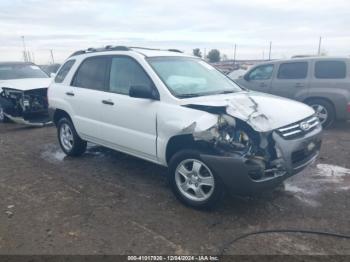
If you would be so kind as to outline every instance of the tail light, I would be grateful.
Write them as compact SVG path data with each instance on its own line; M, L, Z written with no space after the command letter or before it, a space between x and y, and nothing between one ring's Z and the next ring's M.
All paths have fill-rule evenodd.
M350 103L348 103L347 108L347 112L349 112L350 114Z

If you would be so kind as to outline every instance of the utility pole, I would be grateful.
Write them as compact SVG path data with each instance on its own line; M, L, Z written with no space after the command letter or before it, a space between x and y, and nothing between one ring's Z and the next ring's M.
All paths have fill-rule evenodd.
M322 55L321 54L321 48L322 38L320 35L319 39L318 52L318 56Z
M271 53L272 45L272 41L270 41L269 50L269 60L271 60Z
M24 36L21 36L22 39L23 49L24 62L28 62L28 55L26 49L25 41Z
M234 66L236 63L236 50L237 46L238 45L234 44L234 54L233 58Z
M53 52L52 48L50 51L51 55L52 64L55 64Z

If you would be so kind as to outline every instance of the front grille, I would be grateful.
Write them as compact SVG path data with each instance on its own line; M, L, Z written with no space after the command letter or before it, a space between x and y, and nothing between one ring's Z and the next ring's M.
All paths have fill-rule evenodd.
M308 118L281 128L277 129L278 132L283 138L288 139L292 139L303 136L304 135L312 131L319 123L319 119L315 116Z

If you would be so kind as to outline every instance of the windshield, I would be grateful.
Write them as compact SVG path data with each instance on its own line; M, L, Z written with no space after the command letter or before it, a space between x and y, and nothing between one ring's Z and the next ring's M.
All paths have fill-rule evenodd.
M209 95L231 93L243 90L227 77L210 65L200 59L181 57L155 57L147 59L152 67L174 96L181 98Z
M23 79L26 78L48 78L48 75L41 70L38 66L30 64L9 64L7 65L0 65L0 80Z

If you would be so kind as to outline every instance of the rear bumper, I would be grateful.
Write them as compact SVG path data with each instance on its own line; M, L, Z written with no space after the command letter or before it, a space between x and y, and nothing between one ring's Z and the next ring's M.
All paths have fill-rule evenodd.
M256 180L251 177L250 173L262 172L262 174L266 171L260 166L250 163L247 158L239 156L235 157L228 157L202 154L201 157L204 162L217 174L232 193L245 195L252 194L271 189L278 185L287 178L296 174L315 161L318 156L321 145L321 127L318 127L300 139L286 140L281 137L276 133L272 134L276 144L275 146L280 155L278 161L283 168L269 176L262 176L263 178Z

